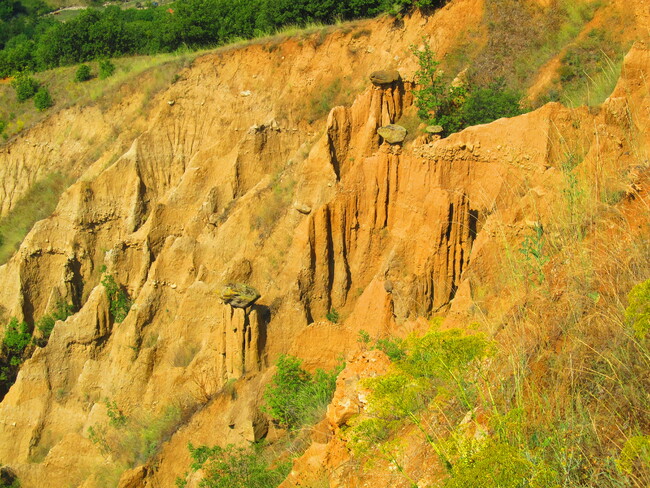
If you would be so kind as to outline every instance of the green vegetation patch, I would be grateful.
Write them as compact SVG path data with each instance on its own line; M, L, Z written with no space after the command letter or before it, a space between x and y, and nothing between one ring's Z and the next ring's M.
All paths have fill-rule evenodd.
M230 445L224 448L218 446L210 447L204 445L195 447L190 443L188 447L192 458L191 471L203 470L204 476L198 486L202 488L268 488L277 486L288 476L291 466L291 461L278 461L272 462L264 451L262 445L253 443L250 448L237 447ZM179 477L176 481L177 488L184 488L187 484L186 480Z
M596 105L601 104L611 93L619 77L623 57L626 47L613 40L609 34L603 29L593 29L585 36L568 46L561 60L561 65L558 72L559 78L556 82L556 86L561 86L564 102L571 106L576 106L581 104Z
M632 328L636 336L641 340L645 339L650 329L650 279L634 286L628 296L628 300L629 304L625 312L625 318Z
M20 73L12 82L11 84L15 91L17 100L20 102L23 102L33 97L37 92L39 87L39 83L35 79L28 75L24 73Z
M366 412L353 419L344 434L359 460L383 459L391 464L393 471L415 485L418 477L409 461L404 438L411 440L418 433L430 452L437 457L446 474L440 485L449 488L558 487L563 486L600 487L645 486L650 478L650 437L646 433L650 403L647 393L650 355L647 340L650 281L644 281L633 288L628 297L629 304L625 312L626 321L605 347L597 351L584 341L592 341L586 337L576 339L588 350L588 357L580 356L580 367L571 366L579 358L576 348L552 356L547 380L531 376L526 357L517 357L473 330L441 330L436 323L426 335L373 342L367 333L361 333L360 341L370 347L384 349L390 353L393 365L387 374L364 380L363 385L370 390ZM608 443L607 432L617 432L620 440ZM498 374L507 363L513 367L505 377ZM570 376L571 387L564 382Z
M110 274L104 274L102 278L101 283L104 287L109 303L109 310L112 318L115 323L120 323L124 321L132 305L132 302L126 290L115 281L114 277ZM105 267L103 267L101 272L105 272Z
M20 366L25 359L26 351L31 342L32 335L30 326L25 322L19 322L14 316L5 328L5 332L0 349L0 402L9 389L15 382Z
M328 0L293 1L283 0L253 0L245 2L233 2L229 0L180 0L164 6L151 4L145 9L123 9L114 5L100 9L90 8L77 12L65 22L60 22L51 16L41 16L39 8L26 9L19 1L8 4L3 15L10 28L0 36L0 77L27 70L34 71L110 57L138 54L150 54L173 51L189 45L192 49L222 45L237 39L248 39L273 32L290 25L301 26L316 23L332 24L339 19L345 20L373 16L383 12L401 14L413 8L432 8L443 4L444 0L351 0L343 2L332 2Z
M92 77L91 69L89 65L85 64L80 64L75 73L74 82L82 82L90 80Z
M277 371L265 391L264 396L265 405L263 409L281 427L291 430L313 423L322 416L333 395L338 374L343 369L343 363L331 371L317 370L313 375L301 367L302 362L298 358L286 355L282 355L276 362Z
M502 79L493 82L486 86L474 85L465 82L451 83L444 79L444 74L439 68L440 63L436 60L433 52L425 40L423 50L411 45L411 52L418 58L419 68L415 76L418 87L414 92L415 101L420 119L431 125L440 125L443 129L443 134L448 135L469 126L490 122L499 118L516 116L522 113L519 103L521 95L506 88L505 83Z
M111 459L114 469L103 473L101 486L116 486L120 476L124 470L146 463L158 453L163 443L169 439L178 428L183 419L182 411L176 406L171 405L167 407L158 414L144 412L127 415L121 410L116 402L109 399L104 399L108 421L99 423L89 427L87 431L88 437L107 458Z
M50 94L49 90L45 87L41 87L34 96L34 104L37 110L44 111L53 106L54 102Z

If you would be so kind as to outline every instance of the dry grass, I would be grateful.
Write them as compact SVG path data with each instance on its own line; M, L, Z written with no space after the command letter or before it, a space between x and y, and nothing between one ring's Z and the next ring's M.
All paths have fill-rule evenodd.
M35 223L51 214L55 208L60 195L67 187L70 182L63 174L51 174L34 184L30 190L18 201L14 207L4 218L0 219L0 263L6 262L15 252L24 238Z

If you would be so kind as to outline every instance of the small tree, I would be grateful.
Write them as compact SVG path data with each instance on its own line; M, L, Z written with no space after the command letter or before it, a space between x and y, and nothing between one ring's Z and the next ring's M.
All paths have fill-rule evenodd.
M74 81L77 82L83 82L87 81L92 78L91 71L91 67L85 64L81 64L78 68L75 74Z
M12 81L11 85L15 90L17 98L19 102L23 102L27 100L35 95L39 87L39 83L35 79L25 73L21 73Z
M518 93L506 89L503 80L498 80L486 87L478 87L462 84L448 84L444 81L442 72L439 68L439 62L435 60L435 56L425 39L422 51L411 45L411 50L418 59L420 68L416 73L415 78L418 88L414 93L419 118L428 123L442 126L444 136L459 131L469 126L490 122L499 118L516 116L522 113L519 104L520 97Z
M34 104L36 108L40 111L44 111L53 106L54 102L50 94L48 89L45 87L41 87L35 95L34 98Z
M114 64L109 60L99 60L99 79L105 79L113 75L115 70Z
M435 55L427 42L424 42L424 47L421 51L414 45L411 46L411 51L418 59L420 69L415 73L415 78L418 88L414 93L415 97L415 103L418 109L418 116L421 120L432 123L435 122L436 116L444 102L445 96L445 84L443 80L442 72L439 68L439 62L435 60Z

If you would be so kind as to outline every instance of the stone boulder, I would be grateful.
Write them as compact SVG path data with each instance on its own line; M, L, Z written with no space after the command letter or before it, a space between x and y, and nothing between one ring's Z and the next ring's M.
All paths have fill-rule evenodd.
M425 128L426 132L433 135L441 135L444 131L443 127L439 125L430 125Z
M379 86L384 85L392 84L400 79L400 73L396 70L382 70L371 73L370 78L372 83Z
M222 289L220 293L220 297L223 302L234 308L246 308L254 304L261 296L257 290L251 286L241 283L227 283Z
M407 131L404 127L398 125L392 124L391 124L378 128L377 132L384 140L391 144L397 144L402 142L406 139Z

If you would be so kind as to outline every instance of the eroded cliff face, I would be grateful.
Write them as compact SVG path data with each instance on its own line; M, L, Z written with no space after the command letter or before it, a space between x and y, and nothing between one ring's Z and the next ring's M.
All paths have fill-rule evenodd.
M471 279L485 284L499 263L495 247L519 239L534 222L554 211L552 199L560 177L559 166L568 143L585 149L585 166L599 165L607 153L608 173L630 173L630 151L646 151L648 98L643 80L649 68L647 47L638 44L630 53L616 91L601 110L569 109L554 103L526 115L471 128L440 141L420 137L403 145L387 145L376 133L378 127L413 115L412 77L416 67L408 48L426 33L437 53L447 52L463 29L478 28L482 18L481 1L467 0L452 2L432 17L412 16L399 25L387 18L330 34L223 50L197 59L176 84L157 96L132 141L121 136L109 147L128 147L114 163L105 155L88 168L69 144L30 146L35 137L48 138L56 129L56 119L7 146L2 166L17 178L2 196L4 213L29 181L55 162L80 177L63 195L53 216L35 225L16 255L0 269L0 300L9 316L33 322L53 308L58 300L71 301L80 311L56 325L46 348L37 348L0 404L0 462L16 470L23 486L104 486L132 464L146 464L122 477L122 486L170 486L189 464L188 444L240 444L274 434L259 406L271 363L283 352L300 356L308 368L327 367L356 354L358 332L365 329L375 338L425 327L421 317L450 310L450 320L464 321L471 313ZM172 405L185 413L183 421L153 462L117 460L90 439L89 428L106 424L112 404L131 417L159 416ZM350 457L333 433L344 424L344 416L330 417L326 433L297 465L310 462L339 473L329 486L347 486L360 473L336 469ZM248 314L219 302L219 287L228 280L252 283L263 296ZM102 266L127 290L134 303L124 322L114 324L100 279ZM351 105L336 107L325 118L309 120L323 90L335 82L359 93ZM376 87L366 80L372 70L398 67L403 81ZM304 486L306 471L294 470L285 486ZM332 308L342 315L338 325L324 320ZM108 122L87 123L104 136ZM71 123L84 125L95 117L92 111ZM234 379L236 394L228 393Z

